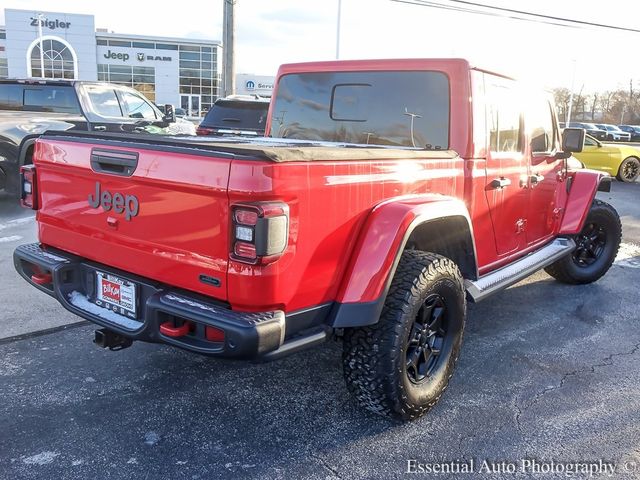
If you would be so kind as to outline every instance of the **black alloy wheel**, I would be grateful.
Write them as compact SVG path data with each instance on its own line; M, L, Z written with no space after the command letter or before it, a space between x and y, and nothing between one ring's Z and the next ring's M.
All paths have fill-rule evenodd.
M443 298L437 294L432 294L426 299L415 320L410 334L406 354L406 372L409 380L415 383L420 383L432 374L438 363L446 335L447 321L447 309Z
M585 284L593 282L599 279L609 270L617 255L622 236L622 225L618 214L612 206L596 198L592 204L582 231L573 237L576 247L571 254L565 256L545 268L546 272L560 282L571 284Z
M575 239L577 245L572 255L573 260L578 266L583 268L593 265L601 256L605 249L607 241L607 235L604 226L591 222L585 226L579 235Z

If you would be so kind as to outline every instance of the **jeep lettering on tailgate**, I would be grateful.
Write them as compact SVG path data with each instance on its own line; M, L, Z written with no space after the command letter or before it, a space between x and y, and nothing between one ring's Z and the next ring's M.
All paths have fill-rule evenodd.
M126 221L130 221L132 217L138 216L139 210L139 202L137 197L133 195L124 195L117 192L113 194L107 190L101 191L101 186L100 182L96 182L95 193L88 195L88 204L93 208L97 208L101 206L105 212L112 210L117 213L125 213L125 217Z

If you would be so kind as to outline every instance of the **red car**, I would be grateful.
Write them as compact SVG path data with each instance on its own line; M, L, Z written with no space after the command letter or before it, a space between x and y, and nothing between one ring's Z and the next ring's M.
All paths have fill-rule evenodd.
M610 187L605 173L567 168L568 155L581 149L585 131L567 128L561 141L554 107L546 96L524 89L515 81L456 59L352 61L285 65L280 70L266 130L269 139L127 137L105 134L49 133L36 142L33 166L22 169L22 203L37 211L39 243L19 246L14 255L16 269L32 285L58 299L66 309L101 326L94 341L105 348L122 349L135 340L164 343L195 352L222 357L274 359L313 346L334 335L342 339L344 373L349 389L364 407L381 414L408 420L422 415L437 402L451 377L460 352L468 300L477 302L543 268L562 283L590 283L604 275L614 260L621 237L620 218L611 206L593 199L597 190Z

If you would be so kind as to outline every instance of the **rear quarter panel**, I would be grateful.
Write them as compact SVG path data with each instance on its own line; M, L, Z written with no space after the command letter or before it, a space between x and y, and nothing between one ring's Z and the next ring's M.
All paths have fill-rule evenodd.
M229 187L230 205L247 201L274 200L286 201L290 208L290 226L288 246L283 256L276 262L265 267L256 267L233 261L229 262L228 285L228 297L234 308L247 309L281 308L289 312L335 300L343 277L364 223L374 206L385 200L400 196L432 192L461 198L463 194L463 160L459 157L452 159L373 161L322 161L305 163L259 164L252 162L233 161ZM376 245L371 245L372 252L376 251Z

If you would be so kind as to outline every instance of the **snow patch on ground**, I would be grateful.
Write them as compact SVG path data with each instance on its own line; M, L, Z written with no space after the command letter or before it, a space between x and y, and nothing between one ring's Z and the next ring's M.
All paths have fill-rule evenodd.
M12 235L14 236L0 237L0 243L8 243L20 240L24 237L17 235Z
M39 454L24 458L23 463L31 465L44 465L53 462L55 458L60 454L56 452L46 451Z
M35 216L31 216L29 217L19 218L6 221L5 223L0 223L0 231L9 228L31 222L35 220Z
M615 260L615 264L619 266L633 268L640 268L640 245L635 245L637 244L622 242L620 246L618 253Z
M89 301L81 292L73 291L68 295L68 300L71 304L80 309L129 330L134 330L138 329L142 326L142 322L140 322L101 307Z

